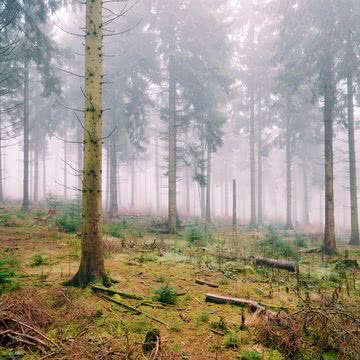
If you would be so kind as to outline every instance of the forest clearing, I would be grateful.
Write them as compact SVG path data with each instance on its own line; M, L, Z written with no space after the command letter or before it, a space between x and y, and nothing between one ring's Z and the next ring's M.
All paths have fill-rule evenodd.
M360 241L358 205L358 177L360 98L360 0L0 0L0 359L49 360L115 359L180 360L360 360Z

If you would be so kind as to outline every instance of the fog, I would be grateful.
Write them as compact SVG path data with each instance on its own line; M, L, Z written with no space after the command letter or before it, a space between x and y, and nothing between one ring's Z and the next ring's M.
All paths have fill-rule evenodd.
M322 228L325 214L323 95L318 59L306 46L315 34L317 21L313 19L313 33L303 18L306 11L304 3L291 6L280 1L203 1L166 1L144 0L136 2L114 2L104 5L104 72L103 95L104 108L103 175L103 211L117 218L132 215L168 216L168 122L169 96L168 54L173 52L176 84L177 158L177 204L180 220L205 217L201 206L207 186L210 186L211 221L231 223L233 201L232 194L233 178L237 183L237 218L239 224L286 224L290 215L291 226ZM29 106L30 140L29 194L32 208L42 203L52 194L68 200L80 198L82 155L84 92L84 7L80 4L62 5L40 25L52 48L43 48L40 52L50 51L45 65L35 58L30 59ZM7 86L12 89L2 95L1 142L3 201L22 202L24 161L23 132L21 125L23 117L23 86L21 80ZM334 182L336 231L345 239L349 237L351 223L346 86L344 71L334 66L335 87L333 120ZM331 45L340 49L334 56L337 65L344 57L346 35L337 32L338 41ZM355 125L358 121L357 69L354 65ZM354 33L354 63L358 64L357 29ZM16 70L11 58L2 63ZM169 50L169 39L172 35L174 49ZM211 174L207 174L209 168L208 155L211 154ZM360 134L355 126L355 145ZM117 192L109 189L115 180ZM115 168L111 154L112 148L115 154ZM111 167L115 173L110 179ZM122 11L124 15L113 18ZM357 145L356 159L360 153ZM14 111L6 110L15 105Z

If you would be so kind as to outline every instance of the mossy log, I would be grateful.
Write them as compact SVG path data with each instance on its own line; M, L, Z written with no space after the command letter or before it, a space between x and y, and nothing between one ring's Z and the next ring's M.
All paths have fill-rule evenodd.
M295 262L288 261L284 260L280 260L268 258L260 257L253 257L254 261L256 265L264 266L281 269L286 270L290 272L296 272L297 266Z
M201 285L206 285L213 288L218 288L219 286L219 285L205 280L197 279L196 278L195 283Z

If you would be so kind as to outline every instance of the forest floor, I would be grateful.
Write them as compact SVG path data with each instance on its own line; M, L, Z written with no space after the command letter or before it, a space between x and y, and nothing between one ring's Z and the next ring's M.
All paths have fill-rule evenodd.
M80 239L77 234L67 233L56 222L34 215L23 217L10 212L11 216L0 217L0 327L0 359L205 359L286 359L291 357L299 359L358 359L359 331L360 275L355 263L360 260L360 248L340 246L338 256L326 258L317 252L319 235L312 234L242 228L236 231L226 227L218 227L206 232L200 224L193 224L175 236L154 233L149 220L146 224L136 219L106 226L105 243L106 267L112 278L118 281L112 288L127 294L112 296L101 291L78 289L62 285L77 271L80 258ZM299 265L299 274L272 268L256 266L249 255L259 255L296 261ZM205 301L208 293L251 300L260 304L262 310L226 304L216 304ZM302 310L314 321L303 334L294 320ZM145 335L155 328L160 333L151 351L145 352L143 348ZM321 310L329 300L338 314L346 314L344 318L331 318ZM214 283L217 288L196 284L196 279ZM325 316L328 326L324 336L321 316ZM115 303L111 299L136 308L138 312ZM346 325L345 333L337 331ZM356 260L350 267L347 260Z

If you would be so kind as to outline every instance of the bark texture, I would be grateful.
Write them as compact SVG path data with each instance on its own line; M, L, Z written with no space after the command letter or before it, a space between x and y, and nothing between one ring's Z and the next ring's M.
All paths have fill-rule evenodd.
M79 270L70 283L77 286L84 287L93 282L101 281L106 285L110 285L109 279L105 272L103 255L102 232L102 170L102 79L103 75L102 70L102 0L86 0L86 35L85 58L85 103L84 162L83 185L83 213L81 259Z

